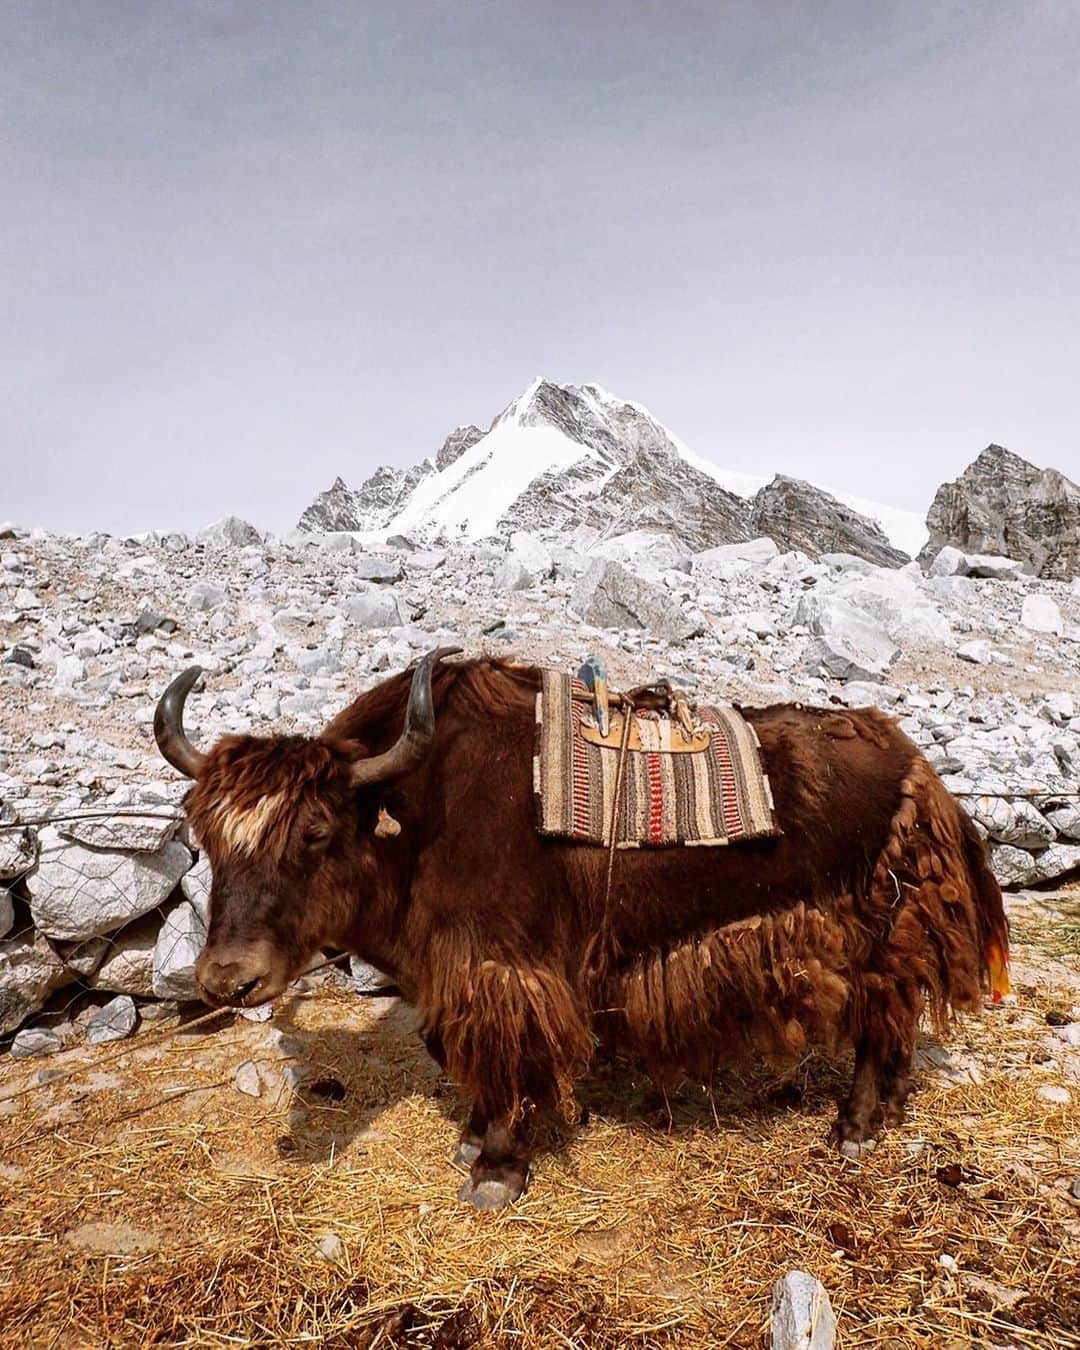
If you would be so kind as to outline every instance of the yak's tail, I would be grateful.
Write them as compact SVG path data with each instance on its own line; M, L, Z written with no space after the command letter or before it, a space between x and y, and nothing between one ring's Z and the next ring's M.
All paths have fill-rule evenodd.
M990 869L985 845L967 812L958 806L963 831L965 852L970 872L976 888L983 965L989 981L992 1000L998 1003L1010 990L1009 969L1009 932L1000 885Z

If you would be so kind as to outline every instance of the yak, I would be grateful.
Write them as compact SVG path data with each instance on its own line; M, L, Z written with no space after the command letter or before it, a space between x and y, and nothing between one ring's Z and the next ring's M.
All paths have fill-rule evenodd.
M1008 937L1001 895L974 825L897 722L875 709L838 711L792 704L740 709L756 733L772 789L779 834L720 847L621 850L605 891L608 849L539 835L532 778L539 668L490 658L445 662L458 649L440 649L358 697L315 737L228 735L202 753L183 731L183 704L202 671L193 666L172 681L155 710L155 737L165 760L194 781L184 800L188 821L212 868L208 936L195 975L208 1003L244 1007L274 999L324 949L351 952L389 975L418 1014L426 1047L462 1092L471 1111L456 1159L470 1169L460 1197L483 1209L515 1201L528 1183L532 1113L551 1109L574 1121L576 1089L600 1046L644 1067L662 1082L708 1075L732 1056L797 1057L812 1046L854 1049L854 1076L831 1133L842 1152L855 1158L904 1115L918 1022L927 1008L943 1030L955 1009L978 1011L990 976L996 996L1004 986Z

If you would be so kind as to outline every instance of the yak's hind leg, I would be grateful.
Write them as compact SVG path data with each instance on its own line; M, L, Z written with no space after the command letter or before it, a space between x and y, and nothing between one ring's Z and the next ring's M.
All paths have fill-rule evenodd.
M841 1105L830 1137L844 1156L856 1159L873 1149L883 1128L898 1125L903 1121L906 1102L912 1083L910 1071L917 1019L912 1019L909 1034L902 1037L881 1037L870 1033L864 1034L856 1045L854 1075L850 1092Z
M865 1034L856 1045L853 1081L848 1097L841 1103L831 1136L843 1156L856 1159L874 1148L882 1124L881 1083L882 1071L873 1041Z

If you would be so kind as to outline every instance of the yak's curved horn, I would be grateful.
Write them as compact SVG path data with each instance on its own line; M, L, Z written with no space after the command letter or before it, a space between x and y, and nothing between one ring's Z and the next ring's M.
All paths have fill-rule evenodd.
M432 670L442 658L462 652L460 647L445 647L430 651L418 663L413 674L403 733L392 747L384 753L359 760L353 765L352 780L355 787L364 787L401 778L419 765L431 750L434 741L435 721L432 693Z
M156 743L165 760L188 778L196 779L207 756L195 748L186 736L183 725L183 712L186 699L191 689L204 672L198 665L187 668L173 680L160 698L154 717L154 732Z

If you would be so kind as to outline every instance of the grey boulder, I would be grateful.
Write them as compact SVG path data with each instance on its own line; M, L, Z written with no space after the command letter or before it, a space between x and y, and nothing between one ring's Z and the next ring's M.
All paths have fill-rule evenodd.
M125 1038L133 1033L137 1026L138 1016L135 1004L129 995L119 995L94 1012L87 1021L86 1028L87 1039L93 1046Z
M900 653L886 631L865 612L834 596L820 596L812 593L802 597L795 609L792 622L806 626L818 640L809 644L804 654L803 667L811 671L821 669L834 678L846 681L881 681Z
M0 942L0 1034L15 1030L28 1016L40 1009L51 992L68 982L69 976L62 959L42 934L23 935Z
M1022 799L1010 800L1005 798L982 796L969 803L969 813L982 825L993 840L1023 849L1043 848L1054 841L1055 829L1031 803Z
M180 842L171 841L154 853L102 852L65 840L54 827L41 831L41 853L38 868L27 881L33 918L39 930L49 937L68 940L86 939L121 927L164 902L192 863L191 853Z
M395 627L408 622L408 616L400 599L391 589L374 589L361 591L349 597L345 603L345 614L349 622L361 628L370 629Z
M576 582L570 597L569 608L586 622L601 628L643 630L654 638L672 642L683 641L703 631L703 622L686 614L676 596L664 587L634 575L619 563L596 557Z
M158 935L153 956L153 992L156 997L184 1000L198 1000L201 996L194 974L196 961L206 942L206 927L194 907L188 901L181 901L169 911Z

